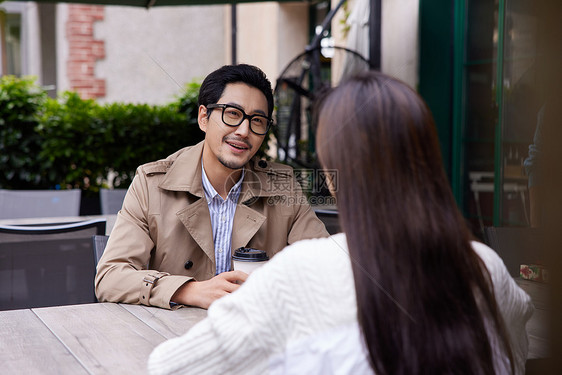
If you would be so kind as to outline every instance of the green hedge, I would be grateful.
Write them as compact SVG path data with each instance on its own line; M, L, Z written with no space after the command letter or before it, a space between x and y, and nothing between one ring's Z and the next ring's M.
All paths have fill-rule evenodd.
M79 188L95 192L109 183L116 187L128 187L138 165L165 157L183 147L199 142L204 136L197 124L197 97L200 84L192 83L186 86L185 93L170 104L157 106L153 105L116 103L102 105L93 100L82 100L76 93L66 92L57 99L48 98L44 91L37 86L32 78L17 78L6 76L0 79L0 188L19 189ZM108 176L116 176L109 182Z
M45 186L42 175L43 167L37 160L38 155L41 151L42 140L36 129L39 124L40 113L45 104L47 97L46 93L34 84L33 80L29 78L20 79L10 76L0 77L0 188L21 189L35 187L40 188Z

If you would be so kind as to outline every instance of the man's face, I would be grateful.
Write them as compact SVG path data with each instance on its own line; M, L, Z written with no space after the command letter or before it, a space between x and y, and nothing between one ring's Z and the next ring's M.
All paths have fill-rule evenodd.
M206 133L203 157L205 168L219 168L224 167L235 170L243 167L255 154L263 142L265 135L257 135L251 131L249 122L246 118L238 127L230 127L222 122L222 108L215 108L208 116L208 109L200 105L198 115L199 128ZM228 104L240 108L248 115L259 114L267 116L268 108L266 97L260 90L242 83L232 83L226 85L223 94L217 104Z

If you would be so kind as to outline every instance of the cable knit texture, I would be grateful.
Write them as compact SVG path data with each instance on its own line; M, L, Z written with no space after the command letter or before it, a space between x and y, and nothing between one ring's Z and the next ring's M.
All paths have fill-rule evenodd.
M344 233L327 238L301 241L288 247L265 265L254 272L238 291L222 298L211 305L207 318L196 325L186 334L163 343L154 350L149 358L148 369L151 374L279 374L297 373L318 374L352 374L371 373L357 321L356 299L351 265ZM518 287L495 252L483 244L474 243L473 247L487 266L492 276L496 298L510 334L518 374L523 374L528 345L525 325L533 310L529 296ZM499 368L505 368L505 362L500 359Z

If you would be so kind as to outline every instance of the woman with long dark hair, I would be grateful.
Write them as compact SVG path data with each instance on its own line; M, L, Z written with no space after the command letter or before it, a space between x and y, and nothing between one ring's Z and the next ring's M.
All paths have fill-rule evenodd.
M501 358L514 365L508 333L494 295L494 287L504 291L504 285L495 285L493 277L483 264L491 251L480 246L475 253L471 241L471 235L456 205L443 169L435 128L431 114L421 99L406 85L377 73L372 73L347 83L327 98L321 108L317 141L320 158L324 167L339 170L337 197L341 225L346 236L354 274L359 320L373 367L380 374L448 373L495 374L493 364ZM511 280L505 280L510 288L518 289Z
M422 99L406 85L381 73L369 72L346 81L327 95L319 108L317 146L321 164L327 170L338 171L329 183L337 199L341 227L344 233L324 239L302 241L287 248L251 276L238 291L214 303L208 311L209 316L185 335L161 345L150 355L149 368L152 373L184 372L189 373L254 373L353 374L374 372L378 374L523 374L528 345L525 325L533 310L530 300L509 275L500 258L487 246L474 241L455 203L443 168L433 119Z

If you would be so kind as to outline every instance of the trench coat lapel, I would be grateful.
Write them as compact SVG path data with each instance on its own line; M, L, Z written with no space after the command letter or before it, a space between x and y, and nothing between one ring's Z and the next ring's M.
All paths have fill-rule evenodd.
M198 199L176 213L179 219L186 228L191 236L212 261L215 261L214 245L213 241L210 215L206 199L205 200L202 184L201 159L204 142L200 142L179 156L169 170L164 180L159 186L160 188L173 191L184 191Z
M266 217L258 212L245 205L239 204L236 209L233 223L232 240L232 249L236 249L247 245L265 221Z
M272 197L278 195L280 191L272 179L268 180L267 176L271 172L263 173L256 173L254 164L258 165L259 159L252 159L245 167L245 173L239 200L239 203L246 205L250 205L260 197Z
M159 186L164 189L175 191L185 191L199 199L185 208L177 212L177 216L189 232L191 236L212 261L215 262L215 257L210 215L202 186L201 159L203 148L203 141L182 154L178 158L170 168L164 180ZM272 188L264 173L258 174L254 172L253 164L257 163L257 160L251 160L245 167L245 174L233 222L232 247L234 249L247 245L266 220L266 216L251 208L251 204L260 197L273 196L277 193L276 188Z
M263 182L253 170L252 161L246 165L246 169L238 204L236 210L233 223L232 244L232 249L236 249L247 245L266 220L266 216L256 211L249 207L258 197L268 195L263 185Z
M212 261L215 262L215 254L213 241L210 215L206 199L202 198L190 205L188 207L177 212L177 216L186 228L192 237Z

